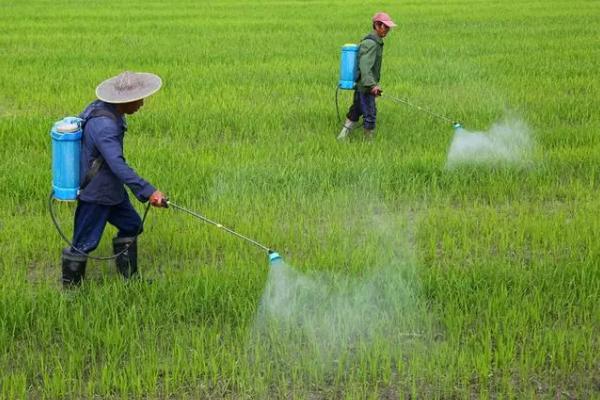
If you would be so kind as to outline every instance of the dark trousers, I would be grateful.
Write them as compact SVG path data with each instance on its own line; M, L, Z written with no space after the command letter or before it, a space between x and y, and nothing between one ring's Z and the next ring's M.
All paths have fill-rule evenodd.
M375 98L371 93L363 93L355 89L354 94L353 102L346 116L350 120L354 122L358 121L361 115L363 116L364 124L365 129L371 130L375 129L376 121L376 112L377 114Z
M116 205L109 206L86 202L79 200L75 214L73 245L80 250L86 253L93 251L99 243L107 222L118 228L118 237L133 237L138 235L142 222L140 217L135 210L130 202L127 196L124 201Z

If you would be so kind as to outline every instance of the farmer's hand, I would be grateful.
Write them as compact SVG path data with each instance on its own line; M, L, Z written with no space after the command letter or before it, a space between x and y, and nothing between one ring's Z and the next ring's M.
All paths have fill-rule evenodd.
M371 94L375 96L381 96L382 90L382 89L377 85L370 89Z
M166 196L161 192L157 190L150 196L149 200L150 204L155 207L167 207L167 202L168 200Z

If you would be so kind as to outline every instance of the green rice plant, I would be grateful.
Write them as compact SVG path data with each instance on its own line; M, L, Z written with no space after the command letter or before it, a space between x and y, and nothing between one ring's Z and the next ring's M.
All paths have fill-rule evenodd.
M363 2L169 2L91 3L0 0L0 185L0 251L0 398L190 398L299 398L599 398L600 309L597 300L600 287L598 225L600 86L597 76L598 3L587 1L440 1L380 4L400 25L386 39L382 85L385 91L464 122L467 131L488 134L496 122L520 120L526 126L532 146L522 163L464 163L448 169L449 150L456 139L451 128L419 112L382 99L378 103L377 137L373 143L363 142L359 129L346 144L334 140L338 129L333 102L341 44L358 41L369 29L373 6ZM61 240L50 223L46 203L51 181L49 128L56 119L78 113L93 97L97 83L124 70L150 71L162 76L165 86L130 120L125 142L128 163L175 201L278 250L287 262L285 271L270 269L265 254L227 234L171 209L151 210L139 241L142 282L122 282L112 263L89 260L85 284L73 292L59 289ZM56 204L58 219L69 236L72 232L73 204ZM108 227L96 254L109 255L114 229ZM349 105L350 93L340 93L341 109Z

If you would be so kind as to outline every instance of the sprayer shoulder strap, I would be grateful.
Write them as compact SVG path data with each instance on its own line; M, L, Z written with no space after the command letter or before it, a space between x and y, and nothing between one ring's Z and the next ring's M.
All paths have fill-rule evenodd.
M104 160L102 156L98 156L98 157L94 159L91 166L88 170L82 183L79 190L83 190L91 181L98 173L104 162Z
M83 182L80 187L80 191L84 189L98 173L100 169L104 163L103 157L99 154L93 161L89 169L86 174ZM87 119L84 120L83 127L91 119L97 117L104 116L109 118L116 122L117 118L114 114L106 110L96 109L91 112Z
M379 38L372 34L368 34L363 38L363 42L365 40L371 40L377 44L381 46L383 46L384 45L380 42Z

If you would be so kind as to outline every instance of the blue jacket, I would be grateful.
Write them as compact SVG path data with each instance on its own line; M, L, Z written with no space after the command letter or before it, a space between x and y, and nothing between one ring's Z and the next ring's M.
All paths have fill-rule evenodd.
M84 183L87 174L94 160L100 156L105 160L98 172L79 193L79 200L104 205L115 205L121 203L127 195L123 184L129 187L138 200L146 202L156 188L143 179L127 164L123 154L123 139L127 126L125 117L117 113L115 105L96 100L89 105L80 116L84 121L80 164L80 186ZM94 110L103 110L104 113L109 112L113 117L93 115Z

